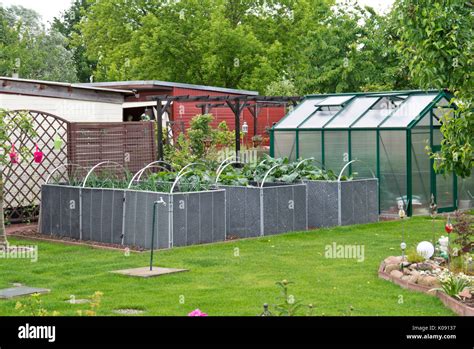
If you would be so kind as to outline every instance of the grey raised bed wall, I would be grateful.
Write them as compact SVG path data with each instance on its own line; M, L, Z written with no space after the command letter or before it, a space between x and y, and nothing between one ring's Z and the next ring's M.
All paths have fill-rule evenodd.
M284 233L292 231L299 231L307 229L307 218L306 187L304 184L286 185L274 185L268 184L262 188L254 187L232 186L219 186L227 191L226 207L227 223L227 232L228 236L235 236L241 238L245 238Z
M42 190L41 217L41 233L83 240L89 240L107 243L122 244L126 246L136 246L149 249L151 245L151 238L154 202L162 199L167 205L158 204L157 209L157 229L155 233L154 248L164 248L222 241L226 239L225 210L225 190L217 190L201 192L179 193L174 194L126 190L80 188L60 185L43 185Z
M137 191L126 191L125 229L124 230L125 244L150 248L153 216L153 203L162 199L167 205L158 204L157 209L158 230L155 236L157 247L162 248L208 243L226 240L225 211L225 191L220 189L211 191L169 194Z
M379 217L378 200L378 179L360 179L362 180L341 181L341 205L339 206L338 189L338 182L334 181L306 181L308 193L308 228L330 227L339 225L339 207L341 207L341 225L363 224L364 223L377 222Z

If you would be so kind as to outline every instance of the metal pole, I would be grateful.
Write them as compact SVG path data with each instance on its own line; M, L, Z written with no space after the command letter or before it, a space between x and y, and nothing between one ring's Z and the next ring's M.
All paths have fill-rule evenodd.
M150 271L154 270L153 269L153 262L154 250L154 246L156 219L156 209L158 205L161 202L156 201L154 202L153 211L153 215L152 232L151 236L152 236L151 240L151 244L150 263Z

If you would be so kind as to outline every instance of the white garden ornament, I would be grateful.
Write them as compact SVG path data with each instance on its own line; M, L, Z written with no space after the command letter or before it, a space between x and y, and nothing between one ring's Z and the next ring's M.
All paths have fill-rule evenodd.
M439 250L443 252L448 253L448 249L449 241L448 237L441 236L438 241L439 245L440 245Z
M433 256L435 250L433 244L427 241L423 241L419 243L416 250L419 255L425 257L423 258L428 259L432 256Z

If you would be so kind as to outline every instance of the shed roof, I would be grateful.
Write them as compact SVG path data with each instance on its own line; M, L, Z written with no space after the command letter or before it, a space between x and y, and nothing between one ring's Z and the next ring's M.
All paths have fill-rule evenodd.
M181 88L197 90L216 92L232 94L253 95L258 95L258 91L245 90L211 86L199 85L175 82L171 82L155 80L139 80L137 81L126 81L106 82L86 83L81 85L85 86L108 87L131 89L135 88L139 89L141 88L145 89L150 87L161 88Z
M0 81L5 81L18 82L42 85L64 87L78 89L98 91L109 92L122 94L133 94L133 91L124 89L116 89L91 85L79 83L73 83L59 82L40 80L29 79L6 77L0 76ZM2 86L0 84L0 92Z

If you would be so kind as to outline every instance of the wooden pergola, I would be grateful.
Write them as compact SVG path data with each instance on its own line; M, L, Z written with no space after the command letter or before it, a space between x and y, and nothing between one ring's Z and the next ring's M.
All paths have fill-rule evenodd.
M196 96L183 95L181 96L153 96L148 98L157 102L157 137L158 159L163 161L163 128L162 124L163 114L170 110L172 102L184 102L182 103L196 102L196 106L202 110L202 114L209 114L213 108L218 108L227 107L231 109L235 117L235 125L236 155L240 154L240 118L246 107L254 118L254 133L256 133L258 121L258 116L262 108L269 108L286 106L289 104L296 106L302 97L294 96L236 96L232 95L218 96L208 96L210 95Z

